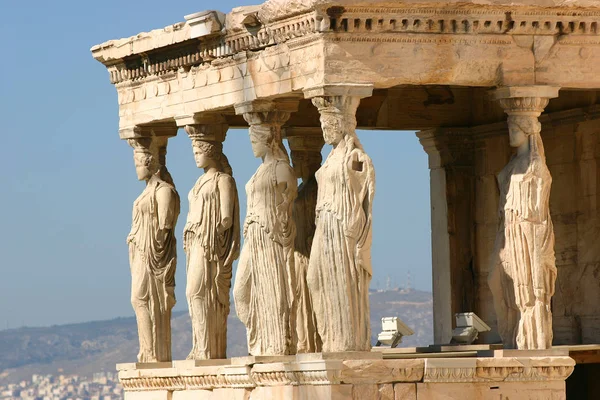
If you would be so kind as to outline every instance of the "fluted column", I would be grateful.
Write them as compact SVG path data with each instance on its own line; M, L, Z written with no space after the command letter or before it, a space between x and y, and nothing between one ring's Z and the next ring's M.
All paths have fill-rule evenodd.
M297 182L286 151L283 145L281 128L298 105L295 101L286 102L257 101L236 105L236 112L242 115L250 126L249 131L254 156L262 159L262 163L246 186L247 210L244 226L244 243L236 275L234 294L237 314L246 327L249 353L253 355L277 355L292 354L296 353L295 304L294 243L296 231L292 212L297 193Z
M171 361L171 311L175 303L174 282L176 263L176 241L174 233L180 206L179 198L171 177L166 168L166 149L168 137L175 135L177 127L173 124L158 124L154 126L140 126L120 131L121 137L127 140L134 150L134 157L138 179L146 181L146 187L134 203L132 229L127 239L132 277L132 285L131 300L136 316L140 346L138 361L143 362Z
M312 99L313 104L318 108L325 142L332 146L331 153L316 174L318 189L316 208L316 229L311 250L307 276L307 282L316 316L318 331L322 340L324 352L355 351L369 351L371 347L370 334L369 286L372 276L371 253L372 231L372 208L375 189L375 177L373 165L356 136L356 112L361 98L371 95L372 85L337 85L317 88L305 91L305 96Z
M297 349L298 353L320 352L322 346L320 337L317 331L316 320L307 284L307 272L312 244L315 232L315 213L317 198L317 184L315 173L320 168L322 160L321 151L324 144L321 127L314 128L286 128L285 132L291 153L291 161L297 178L303 180L298 189L298 196L294 204L294 218L297 231L295 245L296 295L297 300L296 325L296 330L298 338Z
M195 360L226 358L227 334L227 320L230 309L230 300L229 296L232 274L232 265L239 255L240 237L239 214L239 204L236 185L229 162L222 149L228 127L223 117L217 114L203 114L190 117L177 118L177 123L183 126L192 142L192 147L197 167L203 169L204 173L197 181L189 193L189 210L183 234L187 277L186 294L192 326L192 349L187 358Z
M505 87L496 90L493 94L508 115L509 138L510 146L516 149L516 153L497 177L500 194L499 207L499 225L490 268L489 284L493 295L499 331L506 348L545 349L552 347L552 324L551 299L555 290L556 273L553 224L550 216L549 201L552 178L547 166L541 135L541 126L538 119L551 98L557 97L559 88L543 86Z

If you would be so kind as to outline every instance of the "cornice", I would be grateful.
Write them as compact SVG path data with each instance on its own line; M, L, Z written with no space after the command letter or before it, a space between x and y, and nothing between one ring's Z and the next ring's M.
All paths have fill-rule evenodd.
M253 33L246 30L228 31L206 38L190 40L185 23L169 30L140 34L140 41L148 42L155 35L155 43L167 42L162 38L177 35L179 42L159 47L150 48L145 52L131 53L119 49L125 47L135 48L136 37L106 43L93 48L94 57L103 62L109 70L111 83L131 82L153 76L159 76L203 65L214 65L234 56L246 53L259 52L265 48L285 43L293 49L320 39L333 42L376 42L451 44L472 44L509 45L514 42L513 36L521 35L554 36L563 45L600 44L600 10L582 9L514 7L510 8L497 6L445 6L435 7L347 7L328 15L325 10L313 9L303 13L286 16L265 24ZM122 53L122 59L113 57Z

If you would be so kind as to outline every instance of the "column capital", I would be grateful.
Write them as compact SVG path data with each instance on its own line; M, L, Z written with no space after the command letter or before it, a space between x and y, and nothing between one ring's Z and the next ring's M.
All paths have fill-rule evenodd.
M299 98L285 98L269 100L254 100L235 104L235 111L237 115L251 113L261 113L274 111L290 113L298 111Z
M244 118L250 127L260 125L277 127L279 130L283 124L288 120L292 112L297 111L299 99L294 98L289 99L265 100L257 100L241 103L235 105L236 114L242 114Z
M305 89L304 90L304 98L311 99L315 97L338 96L348 96L361 98L370 97L372 94L374 86L371 84L352 84L349 83L345 84L328 84Z
M196 140L222 142L224 141L229 127L228 123L222 115L218 113L200 113L187 116L176 117L177 126L184 128L190 139Z
M301 151L318 152L320 153L324 145L324 141L321 127L307 127L305 128L299 127L284 128L284 136L287 140L291 151Z
M183 128L187 125L203 124L210 125L228 124L222 114L218 113L210 112L208 113L196 113L185 115L175 117L175 122L178 127Z
M165 137L167 138L176 136L178 127L172 122L163 122L147 125L138 125L119 129L119 135L122 140L134 139L148 137Z
M548 104L550 99L558 97L560 88L552 86L509 86L496 89L491 92L492 98L498 101L508 115L522 115L539 117Z
M452 127L448 128L436 128L424 130L415 133L428 156L430 169L441 168L451 165L469 164L473 148L473 128L467 127Z

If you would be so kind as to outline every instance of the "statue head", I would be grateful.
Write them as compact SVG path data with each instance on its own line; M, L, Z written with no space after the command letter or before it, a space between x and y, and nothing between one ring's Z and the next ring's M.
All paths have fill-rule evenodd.
M334 111L325 110L320 113L320 120L323 132L323 136L326 143L330 145L336 145L341 142L345 135L346 134L346 130L344 126L344 116L338 112Z
M283 145L281 138L281 126L277 124L257 124L250 126L249 133L254 156L258 158L264 158L270 152L276 160L289 160L286 149Z
M258 158L264 157L267 153L272 151L274 141L275 137L272 127L263 125L255 125L249 127L249 132L251 143L252 148L254 156Z
M221 162L222 150L222 143L218 142L203 140L194 139L192 142L194 157L196 164L198 168L205 168L209 167L213 163L220 167Z
M540 134L541 130L541 125L538 120L537 116L531 115L509 115L508 119L509 137L509 142L511 147L519 147L528 142L530 136Z
M228 127L222 120L220 116L211 123L203 123L188 125L185 126L185 130L192 141L192 145L194 157L197 167L206 169L212 166L221 172L225 172L231 175L232 171L228 161L226 157L223 153L223 145Z
M358 97L348 96L325 96L321 97L316 97L312 99L313 104L319 109L321 126L325 142L336 147L342 140L349 139L353 146L355 142L360 147L355 131L357 123L356 118L356 113L360 100Z
M134 159L138 180L143 180L148 181L152 176L158 172L160 167L158 149L153 144L153 139L150 137L128 139L128 143L134 148Z

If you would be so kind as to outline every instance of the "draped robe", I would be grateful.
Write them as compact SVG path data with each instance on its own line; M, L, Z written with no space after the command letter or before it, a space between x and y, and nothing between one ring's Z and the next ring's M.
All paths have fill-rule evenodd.
M138 357L139 362L171 361L171 329L170 325L171 311L176 302L174 291L175 283L174 279L177 260L176 255L176 241L174 231L174 227L179 211L179 197L173 185L154 176L149 181L144 190L136 200L133 207L132 227L127 239L129 246L130 265L132 274L132 304L136 313L140 343L140 351ZM172 215L173 226L161 230L159 225L158 212L157 192L164 189L172 191L173 204L168 205ZM143 332L152 331L151 338Z
M279 165L289 168L289 173L293 176L293 171L286 160L278 160L267 164L262 163L246 186L247 200L247 214L244 225L244 244L241 254L234 289L234 296L237 314L246 327L249 353L253 355L282 355L295 353L294 272L294 247L295 227L292 214L293 203L297 193L297 186L287 187L283 192L278 185L276 171Z
M239 254L240 236L238 198L234 179L226 173L217 172L209 176L205 174L199 178L188 197L190 206L186 225L184 229L184 247L187 257L186 271L187 275L187 287L186 292L192 324L192 335L193 347L187 359L203 359L226 358L227 330L227 320L230 309L229 291L231 286L232 264ZM222 233L218 234L217 227L222 218L220 182L228 181L234 192L231 199L234 203L231 227Z
M553 227L549 207L550 186L552 178L543 158L536 152L538 138L530 137L533 155L527 154L514 156L498 176L498 183L500 191L499 228L497 233L490 280L498 321L499 332L506 347L524 349L543 349L550 348L552 344L552 327L551 298L554 293L556 276Z
M358 148L347 149L338 147L332 151L323 165L317 172L318 192L316 211L316 230L310 255L308 271L308 285L317 321L318 331L323 343L323 352L351 351L369 351L371 347L370 338L369 304L368 289L372 274L371 258L370 254L372 234L371 222L375 180L372 162L363 150Z

